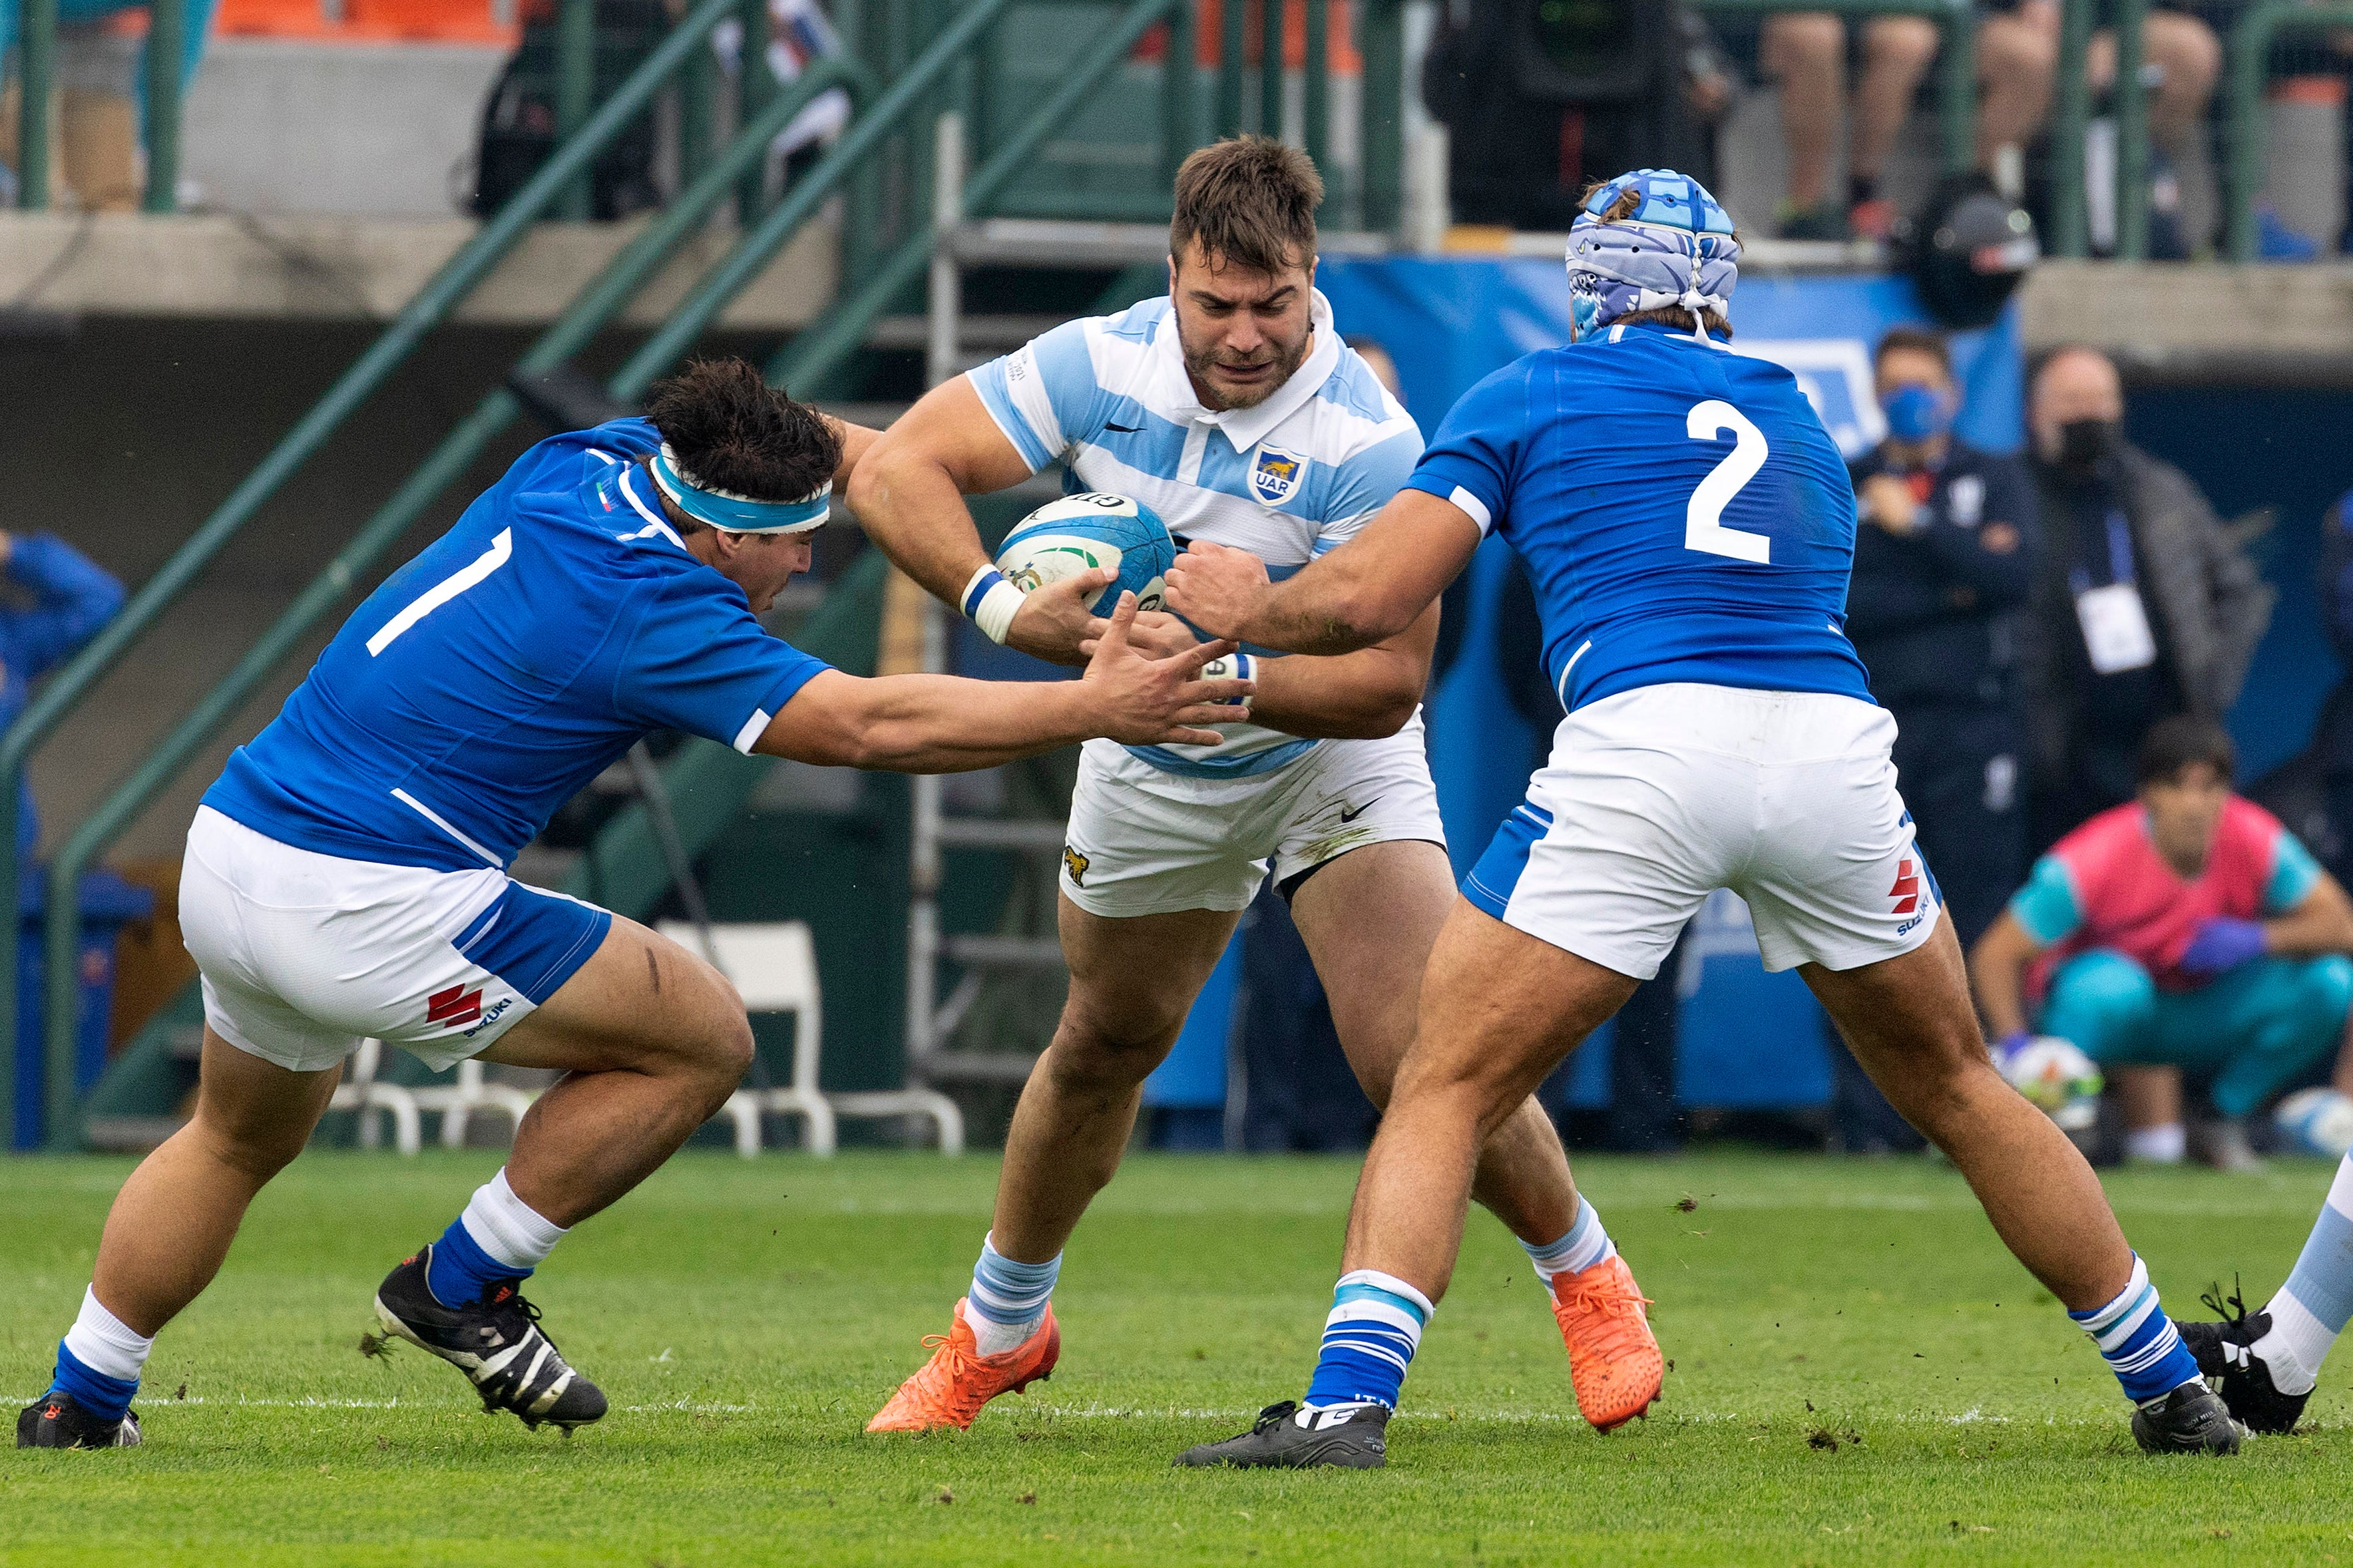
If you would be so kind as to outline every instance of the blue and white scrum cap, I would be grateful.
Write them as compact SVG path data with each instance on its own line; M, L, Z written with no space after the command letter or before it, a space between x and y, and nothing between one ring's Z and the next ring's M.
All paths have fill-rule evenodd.
M718 530L741 533L793 533L812 531L828 519L832 487L831 479L809 496L792 501L765 501L704 484L684 473L671 447L666 442L649 458L649 470L660 492L687 514Z
M1572 225L1566 258L1577 337L1584 338L1620 317L1637 310L1678 306L1691 311L1704 336L1704 310L1725 310L1736 282L1739 247L1730 217L1701 183L1669 169L1641 169L1626 174L1596 190ZM1630 216L1608 223L1601 219L1630 190L1640 195L1640 205Z

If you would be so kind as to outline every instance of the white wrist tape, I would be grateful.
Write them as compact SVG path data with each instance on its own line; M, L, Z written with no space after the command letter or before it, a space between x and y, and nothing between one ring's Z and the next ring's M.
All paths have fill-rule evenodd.
M994 642L1003 646L1024 595L992 565L985 565L976 571L958 598L961 610Z
M1248 680L1254 679L1258 663L1249 653L1239 651L1210 661L1202 668L1198 676L1205 680L1239 679ZM1249 717L1252 694L1246 694L1227 705L1237 710L1237 720Z

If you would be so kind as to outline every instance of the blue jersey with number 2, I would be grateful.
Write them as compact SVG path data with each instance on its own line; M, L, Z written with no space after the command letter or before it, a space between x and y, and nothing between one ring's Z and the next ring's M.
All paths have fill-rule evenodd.
M1640 687L1678 682L1870 697L1863 667L1841 628L1857 520L1842 458L1787 368L1661 327L1620 325L1579 344L1532 353L1477 384L1454 405L1408 485L1455 503L1485 531L1499 531L1526 563L1543 620L1546 671L1567 710Z
M777 711L826 665L768 634L753 616L742 588L689 553L660 511L638 459L659 444L651 424L633 418L545 440L532 448L443 535L361 604L270 725L233 756L204 803L279 842L346 858L454 871L507 864L560 805L651 729L676 728L749 752Z

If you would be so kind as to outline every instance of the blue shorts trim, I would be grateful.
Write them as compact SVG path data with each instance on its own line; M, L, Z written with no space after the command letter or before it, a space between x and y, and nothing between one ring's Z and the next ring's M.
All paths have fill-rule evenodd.
M614 916L601 908L512 882L453 940L452 946L470 962L495 974L535 1005L543 1005L593 955L610 929Z
M1461 891L1473 905L1498 920L1503 919L1535 843L1547 836L1553 825L1552 814L1525 801L1507 816L1461 885Z

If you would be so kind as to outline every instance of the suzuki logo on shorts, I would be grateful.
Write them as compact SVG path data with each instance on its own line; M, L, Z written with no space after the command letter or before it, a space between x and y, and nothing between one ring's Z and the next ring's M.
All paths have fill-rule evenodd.
M1919 904L1920 879L1914 858L1907 857L1901 861L1898 873L1889 895L1894 901L1893 914L1908 915L1915 912Z
M1281 506L1295 495L1303 479L1308 461L1303 457L1271 446L1261 446L1250 477L1250 489L1259 500L1271 506Z
M481 1016L481 991L478 988L469 992L461 984L430 994L426 1022L456 1028L478 1023Z
M496 1022L512 1007L515 999L512 996L502 997L480 1016L480 1021L475 1026L465 1031L465 1037L470 1039Z

